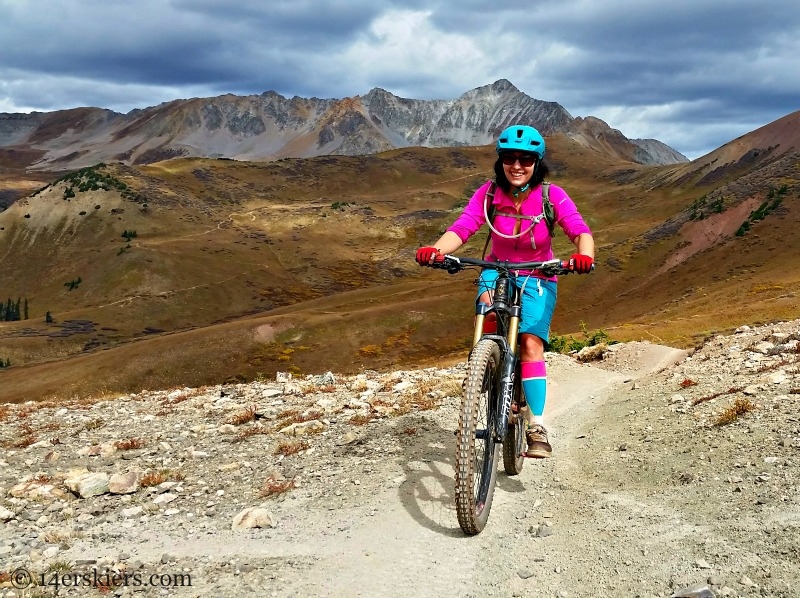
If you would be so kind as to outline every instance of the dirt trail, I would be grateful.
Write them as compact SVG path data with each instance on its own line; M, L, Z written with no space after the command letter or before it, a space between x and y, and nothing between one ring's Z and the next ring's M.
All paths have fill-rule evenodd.
M42 563L35 553L46 552L78 569L89 566L191 574L193 587L144 591L142 596L314 596L575 597L617 596L717 598L721 596L770 596L785 598L800 595L800 478L795 463L800 456L800 329L799 321L715 338L689 357L685 351L639 341L610 347L603 360L585 365L566 355L548 354L549 395L546 422L555 453L550 460L527 460L520 476L500 474L489 521L482 534L467 538L458 526L453 497L453 442L458 410L457 390L447 389L440 407L355 423L351 415L388 409L408 389L432 381L460 386L464 364L338 381L333 392L291 394L290 385L258 384L137 396L61 415L66 431L59 469L70 468L76 454L101 445L121 427L152 442L133 456L81 457L96 472L140 461L180 468L186 479L122 496L103 495L47 505L39 499L6 503L0 548L22 565ZM238 442L225 436L237 431L229 416L255 400L265 421L290 404L326 410L324 433L310 436L305 450L282 459L274 450L277 439L260 433ZM20 452L6 452L3 485L13 485L52 448L34 445ZM59 551L26 530L53 527L46 513L66 512L69 505L75 531ZM269 511L270 525L235 531L230 524L243 509L257 506ZM267 500L259 494L259 485L273 475L300 482L298 488ZM728 426L715 423L735 403L746 407ZM53 418L46 408L24 417L35 428ZM115 424L86 432L86 421L105 419ZM329 388L333 374L308 383Z
M489 524L478 537L465 537L458 525L453 504L453 468L452 431L456 416L455 406L445 407L432 416L437 424L425 432L425 446L406 463L404 472L382 471L377 463L373 474L383 476L389 488L374 495L355 510L335 510L322 504L295 505L296 514L284 522L283 534L292 534L291 544L258 543L247 548L272 556L289 554L308 561L292 578L285 577L286 596L508 596L534 586L531 579L522 580L518 572L543 579L553 576L553 566L565 567L583 547L574 537L555 551L542 552L540 542L528 529L543 517L561 519L556 512L577 498L559 489L557 498L545 491L555 485L571 487L580 495L583 483L575 466L571 438L618 385L665 367L686 355L683 351L647 344L647 351L637 355L636 371L622 373L581 365L566 357L550 368L551 382L548 418L557 455L548 462L527 461L522 474L515 478L500 475ZM232 551L243 551L240 543L229 545ZM506 547L517 552L515 557L506 552Z

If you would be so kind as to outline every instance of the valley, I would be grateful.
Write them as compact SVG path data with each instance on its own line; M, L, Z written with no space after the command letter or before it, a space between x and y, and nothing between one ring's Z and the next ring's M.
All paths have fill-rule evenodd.
M368 156L326 156L258 162L201 158L178 158L146 165L108 164L57 174L36 193L20 198L0 215L0 299L26 298L30 307L28 320L0 322L0 357L11 363L0 371L3 400L53 399L252 380L288 370L298 375L335 371L347 373L463 360L471 337L473 277L420 269L413 261L415 248L436 238L456 216L475 188L490 176L494 153L490 146L455 148L404 148ZM594 275L562 277L553 333L580 337L583 330L605 329L614 340L647 340L686 349L741 325L796 318L800 315L800 275L790 265L800 252L796 234L800 202L798 156L790 141L760 153L738 144L738 155L727 147L718 150L728 163L712 156L689 163L650 167L625 161L559 132L548 139L552 181L564 187L577 202L593 230L598 247L598 266ZM479 233L464 249L466 254L479 254L485 237ZM556 253L568 257L572 244L557 232Z

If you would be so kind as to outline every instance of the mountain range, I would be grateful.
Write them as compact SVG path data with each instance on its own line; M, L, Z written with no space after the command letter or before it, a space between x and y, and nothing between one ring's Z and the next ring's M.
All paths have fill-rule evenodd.
M685 162L687 158L658 140L631 140L595 117L573 118L560 104L533 99L502 78L491 85L476 88L453 100L417 100L401 98L377 87L364 95L342 99L286 98L273 91L247 96L224 95L219 97L177 100L123 114L101 108L80 108L44 113L0 114L0 165L39 170L66 170L90 166L99 162L121 162L132 166L180 157L207 157L257 161L285 158L301 158L325 155L366 155L403 147L459 147L492 144L501 130L514 123L535 125L545 136L563 132L589 146L597 146L625 160L643 164L668 164Z

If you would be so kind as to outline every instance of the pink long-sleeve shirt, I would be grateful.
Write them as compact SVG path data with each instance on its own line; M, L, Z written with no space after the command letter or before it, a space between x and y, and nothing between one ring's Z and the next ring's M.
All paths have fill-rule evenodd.
M490 260L514 262L543 261L553 258L550 234L543 217L542 196L542 185L533 190L517 210L511 197L498 187L495 188L493 204L497 207L492 225L503 234L512 235L516 224L519 220L522 235L515 239L507 239L492 232ZM557 222L571 242L582 233L591 234L591 230L580 215L575 204L562 188L550 183L549 197L554 209ZM447 230L455 233L464 243L486 223L484 203L491 181L478 188L459 217ZM503 214L520 214L529 218L520 220ZM538 221L531 225L538 216ZM556 280L555 276L548 280Z

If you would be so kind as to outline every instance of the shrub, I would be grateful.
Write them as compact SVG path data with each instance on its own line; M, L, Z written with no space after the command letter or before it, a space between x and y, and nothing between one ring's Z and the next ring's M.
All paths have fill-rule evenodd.
M296 487L296 483L294 479L287 480L285 479L280 479L274 476L269 476L264 482L260 495L262 497L268 498L280 495Z
M256 417L256 406L252 405L243 412L234 415L229 418L225 423L236 425L242 425L249 422L254 421Z
M130 438L128 439L114 442L114 446L117 450L122 451L133 450L141 448L146 444L144 440L140 438Z
M349 423L353 425L366 425L375 418L374 414L371 413L367 414L356 414L350 418Z
M278 445L274 452L275 455L280 455L289 456L310 448L309 442L305 440L302 440L298 442L285 441Z
M618 341L611 340L607 332L601 329L592 332L588 332L586 324L581 321L581 329L584 339L577 339L571 336L567 337L555 335L551 336L550 340L545 346L545 350L550 352L563 353L576 352L588 346L594 346L602 344L616 344Z
M749 399L740 397L735 400L733 404L722 412L717 419L714 426L723 426L734 422L741 416L755 409L755 406Z

